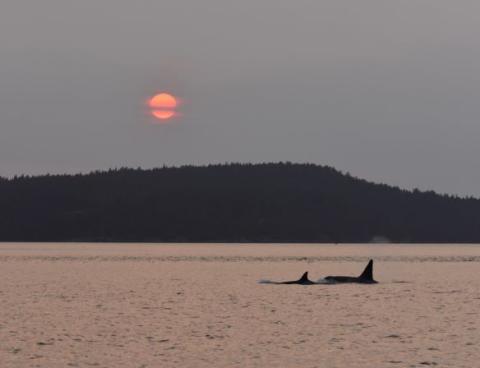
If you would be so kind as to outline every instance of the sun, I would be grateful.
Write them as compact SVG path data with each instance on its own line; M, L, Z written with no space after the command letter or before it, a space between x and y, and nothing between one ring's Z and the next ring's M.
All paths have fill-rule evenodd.
M168 93L161 93L152 97L149 101L149 106L152 108L158 108L162 109L164 108L171 109L175 109L177 106L177 99L172 95Z
M150 111L153 117L160 120L167 120L176 116L177 116L176 108L178 107L178 102L176 97L169 93L163 92L153 96L148 100L148 104L151 110Z
M152 110L151 113L155 118L162 120L166 120L171 118L175 116L175 111L169 110Z

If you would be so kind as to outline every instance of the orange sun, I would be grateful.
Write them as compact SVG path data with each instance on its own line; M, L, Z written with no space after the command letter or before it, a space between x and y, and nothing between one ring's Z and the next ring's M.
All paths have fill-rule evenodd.
M175 115L175 111L169 110L152 110L151 112L154 117L161 120L166 120L174 116Z
M168 93L161 93L151 97L148 103L151 109L151 114L156 118L160 120L167 120L177 115L175 110L178 105L177 99L172 95Z

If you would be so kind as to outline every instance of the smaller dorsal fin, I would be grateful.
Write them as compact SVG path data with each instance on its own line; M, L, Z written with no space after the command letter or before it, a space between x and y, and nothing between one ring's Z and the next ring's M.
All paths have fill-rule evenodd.
M308 272L309 271L305 272L299 280L300 281L309 281L308 276Z
M373 260L371 259L362 273L359 277L359 279L373 281Z

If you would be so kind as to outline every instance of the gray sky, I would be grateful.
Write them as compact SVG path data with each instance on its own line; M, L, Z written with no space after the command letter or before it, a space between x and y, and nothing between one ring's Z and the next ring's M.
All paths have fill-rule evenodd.
M416 187L451 193L480 195L480 1L442 0L415 1L357 0L342 1L242 0L138 1L126 0L3 0L0 9L0 175L74 172L125 166L150 166L236 162L287 161L327 164L367 179L408 188ZM153 124L144 103L149 96L164 89L182 98L181 117L168 124Z

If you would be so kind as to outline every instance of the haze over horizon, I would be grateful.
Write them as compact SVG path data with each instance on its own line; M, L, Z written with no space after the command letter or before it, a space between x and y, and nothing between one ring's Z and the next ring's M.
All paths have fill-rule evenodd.
M480 51L479 24L480 3L472 1L425 0L417 2L347 1L296 1L276 0L228 2L218 0L165 2L116 0L69 2L58 0L35 1L5 1L0 14L0 46L2 50L0 69L0 177L18 174L71 173L126 166L151 168L166 165L199 164L230 162L307 162L334 167L370 181L453 194L480 196L479 143ZM180 117L167 124L153 124L145 105L150 96L163 91L171 92L181 100Z

